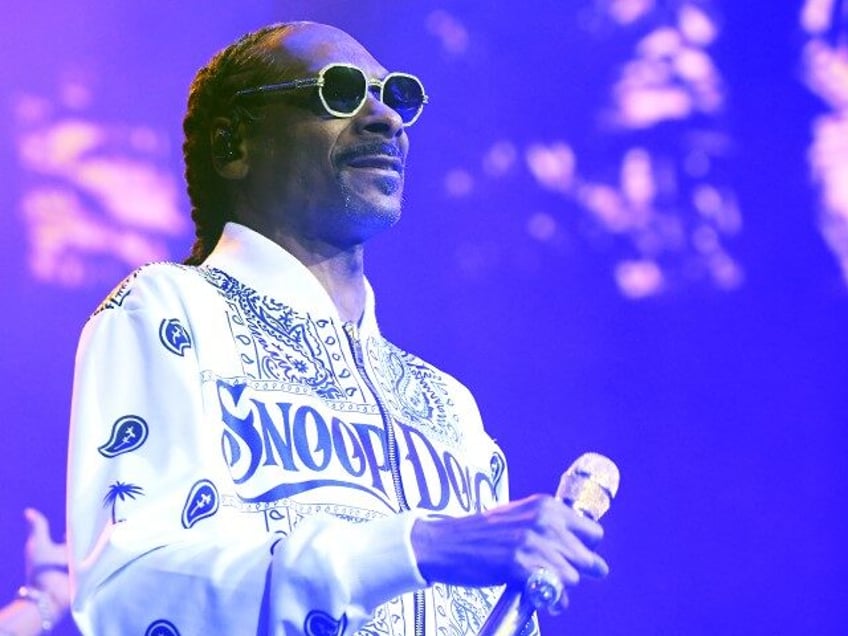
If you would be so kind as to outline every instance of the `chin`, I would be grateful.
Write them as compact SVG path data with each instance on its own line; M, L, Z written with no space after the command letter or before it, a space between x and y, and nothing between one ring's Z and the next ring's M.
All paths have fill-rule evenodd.
M401 214L402 202L401 189L394 189L389 192L371 190L364 192L349 191L345 193L345 206L347 213L357 216L381 218L391 220L390 225L397 221Z
M371 179L357 183L341 183L344 207L341 215L344 219L342 232L360 244L391 227L400 219L402 205L402 179Z
M340 219L335 232L340 244L344 244L349 246L362 244L392 227L400 219L400 206L379 206L369 205L350 207L346 208L342 219Z
M371 206L366 213L361 212L356 215L356 223L364 230L365 238L369 238L386 230L392 227L399 221L401 214L400 206Z

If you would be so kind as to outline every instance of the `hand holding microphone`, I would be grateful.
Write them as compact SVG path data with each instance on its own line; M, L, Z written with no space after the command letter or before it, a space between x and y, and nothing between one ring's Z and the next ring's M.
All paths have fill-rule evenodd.
M594 453L587 453L580 457L562 476L556 496L538 494L504 504L485 512L463 517L421 518L413 526L411 540L419 570L426 581L469 587L487 587L506 583L506 588L479 636L512 636L519 633L535 610L543 607L553 611L567 606L567 597L563 591L564 586L576 585L581 576L604 576L608 570L605 561L592 550L604 534L596 521L607 509L618 488L619 471L609 459Z
M544 566L537 566L528 578L524 587L508 585L480 632L478 636L512 636L520 634L536 609L552 609L563 595L563 583L557 575ZM609 509L611 501L617 493L620 477L617 467L610 459L595 453L586 453L576 460L562 476L555 496L582 515L596 522Z

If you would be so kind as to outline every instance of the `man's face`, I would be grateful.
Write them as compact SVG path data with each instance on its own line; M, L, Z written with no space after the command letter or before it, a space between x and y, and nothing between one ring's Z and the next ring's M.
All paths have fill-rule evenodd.
M396 222L400 215L408 139L399 115L370 93L363 107L352 118L339 118L328 115L321 105L314 87L289 92L273 103L261 107L262 120L248 140L249 172L245 181L247 205L269 231L284 231L301 239L325 242L343 249L358 244ZM291 70L284 79L316 77L321 69L329 63L342 62L359 66L369 79L381 79L388 73L363 47L343 32L323 25L307 25L286 37L279 52L281 63Z

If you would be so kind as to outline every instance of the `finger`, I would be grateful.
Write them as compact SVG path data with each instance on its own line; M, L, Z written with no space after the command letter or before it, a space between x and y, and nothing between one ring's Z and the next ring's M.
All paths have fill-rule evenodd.
M25 508L24 515L30 526L30 531L29 538L40 543L50 543L50 538L49 523L46 517L39 511L33 508Z
M580 581L580 572L570 563L566 560L563 559L553 564L557 575L564 587L576 587Z
M590 550L573 537L573 543L564 550L562 554L582 575L586 575L595 578L602 578L608 575L609 571L609 567L605 560L598 554Z
M608 569L604 560L593 551L586 546L579 536L571 532L566 528L560 527L553 538L558 556L567 561L581 572L594 577L601 577L605 575Z
M548 609L551 614L558 614L564 611L568 608L569 604L569 598L567 593L564 589L559 600Z
M598 554L588 549L578 538L571 534L565 533L557 548L557 556L567 562L581 574L597 579L606 577L609 572L609 567L604 558Z
M599 555L594 553L595 561L592 567L586 570L585 573L596 578L605 578L609 573L609 567L605 560Z
M603 527L597 522L566 506L567 511L566 516L566 527L572 532L580 537L583 542L591 547L595 547L603 539L604 533Z

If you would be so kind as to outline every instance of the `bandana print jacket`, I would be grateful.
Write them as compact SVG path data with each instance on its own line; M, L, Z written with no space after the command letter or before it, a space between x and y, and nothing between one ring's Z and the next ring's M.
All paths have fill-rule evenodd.
M378 331L371 288L360 324L343 323L325 290L305 267L274 243L243 226L228 224L219 245L200 268L158 263L138 269L107 298L84 328L77 357L72 414L69 478L69 531L75 619L84 634L135 634L153 636L228 634L407 636L477 634L497 596L497 590L425 584L417 568L408 538L416 515L461 515L487 509L507 499L506 465L501 451L484 431L473 396L453 378L387 342Z

